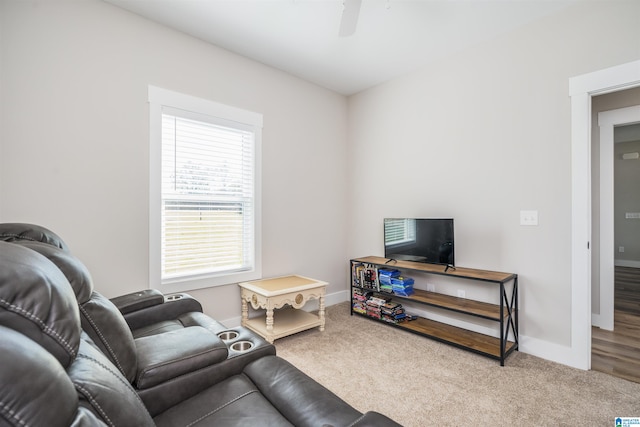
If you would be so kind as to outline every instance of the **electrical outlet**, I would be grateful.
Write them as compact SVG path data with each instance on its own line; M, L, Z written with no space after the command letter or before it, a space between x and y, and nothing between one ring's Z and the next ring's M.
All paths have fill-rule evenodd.
M427 284L427 291L431 292L435 292L435 285L431 284Z
M457 292L457 296L460 298L465 298L465 291L463 290L458 290Z
M626 252L625 251L625 250L624 246L620 246L619 248L619 252L622 253Z

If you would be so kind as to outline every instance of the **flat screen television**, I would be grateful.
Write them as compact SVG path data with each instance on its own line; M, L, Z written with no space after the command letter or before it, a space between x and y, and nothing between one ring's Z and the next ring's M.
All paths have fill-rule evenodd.
M403 260L451 266L455 266L454 235L454 222L452 218L439 219L423 218L384 218L384 241L385 259Z

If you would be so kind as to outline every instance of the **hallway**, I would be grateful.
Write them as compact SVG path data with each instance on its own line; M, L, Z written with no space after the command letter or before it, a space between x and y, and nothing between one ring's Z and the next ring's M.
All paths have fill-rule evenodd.
M591 366L592 370L603 372L621 378L640 383L640 269L627 267L615 267L615 298L614 331L607 331L596 327L592 327L592 361Z

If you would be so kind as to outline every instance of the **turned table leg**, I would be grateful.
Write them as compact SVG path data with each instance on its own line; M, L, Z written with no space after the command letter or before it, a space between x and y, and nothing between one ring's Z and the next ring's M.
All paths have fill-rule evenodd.
M268 335L264 338L270 343L273 344L274 340L273 336L274 322L274 311L273 307L269 304L266 310L266 335Z
M320 323L319 330L324 332L325 328L325 299L324 295L321 295L319 299L319 315Z
M266 328L269 333L273 332L274 318L274 311L272 307L268 307L266 310Z
M241 310L242 312L241 325L245 327L248 319L248 306L247 301L243 298L241 298Z

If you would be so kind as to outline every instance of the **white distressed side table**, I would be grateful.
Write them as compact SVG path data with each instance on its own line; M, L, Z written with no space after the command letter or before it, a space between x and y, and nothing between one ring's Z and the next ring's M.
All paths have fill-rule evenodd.
M295 275L239 283L241 290L242 314L242 325L252 330L263 337L271 344L276 339L319 326L319 331L324 331L325 323L325 302L326 282ZM317 315L301 310L309 299L319 299L319 309ZM266 318L261 316L249 319L248 314L248 303L254 310L261 309L266 309ZM292 307L276 311L274 319L274 310L283 307L288 304Z

